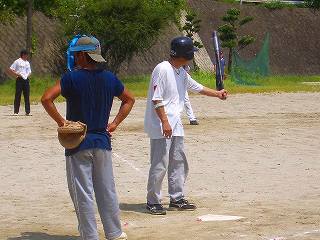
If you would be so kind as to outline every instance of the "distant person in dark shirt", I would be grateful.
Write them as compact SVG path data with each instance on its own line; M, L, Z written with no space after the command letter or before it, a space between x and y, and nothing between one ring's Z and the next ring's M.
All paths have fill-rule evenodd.
M225 65L226 65L223 52L221 50L220 52L220 56L221 70L222 78L224 81L226 77L225 76ZM217 79L219 76L219 72L217 70L216 64L214 64L214 71L216 74Z

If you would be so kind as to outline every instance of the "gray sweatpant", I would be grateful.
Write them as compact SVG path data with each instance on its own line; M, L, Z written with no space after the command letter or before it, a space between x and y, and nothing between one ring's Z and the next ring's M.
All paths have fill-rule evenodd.
M108 151L100 149L90 149L80 151L71 156L66 156L66 162L67 178L69 190L76 212L78 220L78 228L82 240L99 240L95 215L93 193L94 191L100 217L104 228L105 235L107 239L113 239L121 235L122 231L119 216L120 211L116 192L113 174L111 151Z
M184 142L183 137L175 136L169 139L164 138L162 139L150 139L151 153L151 165L149 175L147 190L148 191L147 198L147 202L150 204L161 204L161 192L162 182L164 178L167 171L168 171L168 190L170 199L174 201L178 201L184 197L184 184L188 174L189 169L185 153L184 152Z

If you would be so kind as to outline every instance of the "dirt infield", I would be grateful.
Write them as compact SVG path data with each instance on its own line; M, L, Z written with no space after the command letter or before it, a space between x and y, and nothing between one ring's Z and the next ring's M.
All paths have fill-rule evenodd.
M187 185L187 195L200 207L194 212L170 212L165 216L156 217L146 214L144 208L149 156L148 140L142 130L145 100L138 100L132 113L114 136L113 145L114 167L117 187L121 204L123 227L130 239L182 239L235 240L284 239L303 240L320 239L320 110L320 93L297 93L299 94L233 95L225 102L202 97L191 97L191 101L200 122L199 126L185 125L186 133L186 148L190 166L190 173ZM56 127L44 112L41 106L32 106L33 117L11 116L12 106L0 107L0 121L1 125L0 138L0 239L21 240L78 240L76 218L67 189L63 151L56 138ZM222 222L199 222L196 217L208 214L233 215L246 217L238 221ZM164 187L164 202L168 203L166 181ZM64 104L59 104L59 108L64 111ZM99 224L102 240L103 236L101 224ZM114 110L120 105L117 101Z

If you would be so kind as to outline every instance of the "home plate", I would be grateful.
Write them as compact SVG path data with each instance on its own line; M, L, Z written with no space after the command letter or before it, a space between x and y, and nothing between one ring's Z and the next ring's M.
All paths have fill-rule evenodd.
M242 219L245 217L237 216L222 215L218 215L208 214L206 215L202 215L204 216L197 217L197 221L207 222L210 221L233 221Z

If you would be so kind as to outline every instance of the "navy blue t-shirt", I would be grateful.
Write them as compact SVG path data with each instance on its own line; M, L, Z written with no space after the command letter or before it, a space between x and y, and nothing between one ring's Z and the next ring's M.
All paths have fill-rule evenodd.
M81 150L96 148L111 150L111 142L106 130L114 97L119 96L123 93L124 87L120 80L112 73L104 70L86 70L82 69L69 72L63 75L60 83L61 85L61 95L65 97L67 102L66 119L72 121L79 121L87 125L87 133L86 137L83 141L77 148L65 151L66 156L69 156Z

